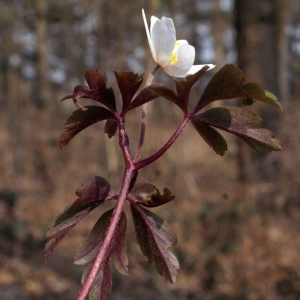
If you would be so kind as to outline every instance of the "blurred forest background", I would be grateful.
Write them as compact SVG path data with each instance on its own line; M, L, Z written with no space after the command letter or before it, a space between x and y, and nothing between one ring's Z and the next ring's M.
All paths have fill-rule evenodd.
M224 157L217 156L201 139L190 124L186 127L181 137L159 161L140 172L138 182L148 180L161 189L168 187L176 197L174 203L153 210L171 224L178 236L179 243L173 250L179 259L181 266L176 284L170 284L157 274L154 265L148 265L137 244L130 219L127 240L129 256L129 277L113 272L113 292L109 299L227 300L257 299L300 299L300 238L298 234L300 223L300 157L299 153L300 77L300 0L133 0L129 1L109 0L0 0L0 266L0 298L7 300L59 299L66 300L74 299L80 287L82 268L73 265L74 250L108 206L97 209L72 231L58 247L45 266L43 259L43 250L47 228L57 214L76 199L75 190L90 177L98 175L107 179L117 193L123 173L123 162L116 137L109 140L103 133L103 124L95 125L81 133L61 152L58 148L58 142L65 120L76 109L72 101L58 102L61 98L72 91L75 85L85 84L83 75L86 69L100 69L107 74L109 82L119 96L112 70L128 70L147 75L155 65L150 53L141 12L144 7L149 23L151 15L173 17L178 39L185 39L196 48L196 64L215 63L217 68L206 73L194 89L191 100L196 101L212 75L226 63L235 63L245 72L247 82L254 81L277 96L284 106L284 114L266 105L255 104L252 108L265 120L264 126L272 130L284 149L281 153L256 153L230 135L226 135L229 147ZM162 99L150 104L144 158L160 148L180 122L182 114L174 105ZM137 110L128 115L127 125L134 151L136 147L141 112ZM155 80L173 86L173 79L160 71ZM229 100L225 105L236 105L238 100ZM88 99L80 102L88 105Z

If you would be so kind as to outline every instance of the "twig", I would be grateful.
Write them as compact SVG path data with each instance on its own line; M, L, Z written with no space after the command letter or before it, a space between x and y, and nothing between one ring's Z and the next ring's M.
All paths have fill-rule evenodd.
M135 170L138 170L150 164L156 160L164 154L172 145L178 137L194 113L187 113L182 121L174 133L165 145L154 154L151 156L143 160L134 163Z
M144 103L142 107L142 116L141 131L139 144L137 152L134 159L134 162L136 162L140 160L144 144L145 138L146 125L147 111L147 103ZM152 82L155 74L160 68L160 67L158 64L152 71L149 75L145 87L149 86Z

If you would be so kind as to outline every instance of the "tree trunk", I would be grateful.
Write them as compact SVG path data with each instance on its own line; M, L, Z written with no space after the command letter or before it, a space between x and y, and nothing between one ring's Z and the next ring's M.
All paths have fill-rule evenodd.
M36 83L37 85L35 89L34 96L35 102L38 108L44 107L46 102L49 100L49 96L50 90L48 78L48 60L47 37L47 22L46 20L47 4L45 0L36 0L36 4L37 20L36 24L37 46L37 79Z
M235 0L235 25L237 34L236 43L238 56L237 60L238 66L244 71L246 82L256 82L264 89L269 91L277 95L279 94L279 48L278 44L279 30L279 0L251 0L247 1L239 0ZM279 171L279 163L278 156L269 154L266 156L262 154L255 155L255 161L250 148L242 142L238 141L238 155L237 162L239 170L238 178L242 187L242 195L246 194L245 186L255 180L261 182L270 181L275 182ZM264 121L263 127L270 129L274 134L278 130L279 124L279 111L268 105L256 103L253 109L259 109L258 113Z

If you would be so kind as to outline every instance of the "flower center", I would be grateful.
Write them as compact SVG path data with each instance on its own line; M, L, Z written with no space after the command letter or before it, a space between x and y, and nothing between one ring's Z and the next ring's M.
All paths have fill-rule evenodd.
M180 41L177 41L175 44L174 48L172 52L169 57L169 61L170 65L172 65L176 64L179 60L176 56L176 51L180 44Z

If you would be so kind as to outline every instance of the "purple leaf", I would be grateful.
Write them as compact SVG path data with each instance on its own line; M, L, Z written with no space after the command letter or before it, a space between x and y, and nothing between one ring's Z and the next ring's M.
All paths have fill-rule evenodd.
M199 71L193 75L187 76L186 81L176 81L176 86L178 95L171 89L167 86L163 84L154 84L147 87L142 90L135 98L131 103L129 109L133 109L159 97L159 96L171 101L181 108L185 112L187 108L189 92L192 87L195 83L205 72L209 67L205 66Z
M113 250L112 255L116 269L122 274L124 275L128 275L128 259L126 249L126 239L127 219L125 214L123 211L120 222L116 231L115 234L113 242Z
M93 202L100 202L100 204L104 203L111 200L115 195L115 194L111 188L110 184L103 178L99 176L96 176L91 178L82 184L83 185L76 190L76 195L80 197L73 205L81 205Z
M206 87L194 111L196 112L208 104L214 101L219 100L231 99L239 97L246 98L252 98L264 102L277 108L282 109L282 107L275 96L267 92L260 88L260 86L255 83L249 83L243 86L244 76L243 72L235 66L231 64L227 64L218 71L212 78Z
M194 116L192 119L195 124L201 122L207 125L216 127L220 129L224 130L236 135L242 139L250 145L256 152L260 148L265 151L280 151L281 149L280 143L274 138L273 134L269 130L261 128L257 128L261 125L262 121L255 113L247 109L238 107L219 107L210 109L201 114Z
M57 218L53 225L49 227L47 234L47 242L44 251L44 258L46 262L50 255L59 243L71 229L91 211L98 206L90 202L90 204L86 204L81 206L76 206L74 209L72 206L68 208L61 214ZM56 226L56 221L62 216L65 221L60 222Z
M106 232L109 226L112 214L114 209L111 209L102 215L98 220L94 226L92 230L84 239L81 243L77 250L75 254L74 261L75 264L82 265L86 264L93 260L98 252L101 246ZM116 231L107 256L108 258L112 253L114 259L116 268L123 274L128 274L128 260L126 250L126 232L127 222L125 213L123 212L118 226Z
M109 259L112 254L115 264L115 265L119 272L125 275L128 275L128 261L126 249L126 239L125 241L127 222L125 212L123 212L118 226L116 230L112 241L103 263L94 281L89 295L89 299L106 299L108 293L110 293L112 284L111 275L109 264ZM85 270L82 277L82 285L85 281L94 259L102 245L105 234L109 226L114 209L111 209L103 214L98 220L92 230L84 239L75 253L74 262L75 264L82 265L89 263L89 265Z
M136 203L140 204L146 207L156 207L167 203L171 201L176 197L171 194L170 189L164 188L162 196L159 190L152 184L148 182L144 182L135 185L127 197L131 197Z
M113 119L108 119L105 124L104 132L108 135L109 138L113 137L115 135L118 128L118 124L117 120Z
M73 89L73 94L69 94L62 99L61 101L72 98L75 105L82 110L86 109L78 103L78 99L83 98L94 100L103 104L113 112L117 111L116 110L116 106L114 93L112 88L106 88L107 79L106 74L99 70L90 70L86 71L84 76L88 84L88 87L84 85L78 85Z
M227 150L227 145L226 141L220 133L213 128L200 121L196 118L191 120L193 125L198 132L207 144L211 147L212 147L215 152L220 155L223 156Z
M113 88L107 88L106 85L107 81L107 77L105 73L100 70L89 70L85 72L84 76L88 84L90 89L91 97L85 97L83 98L87 98L98 101L108 107L111 111L115 112L116 110L116 106L114 93L112 89ZM73 94L76 99L82 98L82 97L78 97L76 96L75 91L75 89Z
M187 106L186 106L184 102L181 102L176 93L171 89L167 86L163 84L156 84L149 86L151 91L158 96L160 96L166 99L171 101L177 105L184 111L185 111Z
M112 278L109 263L109 259L106 259L103 263L98 272L92 285L91 289L89 293L89 300L107 300L107 294L111 292L112 280ZM84 283L91 267L91 263L85 270L82 276L82 281L81 279L82 284Z
M151 90L151 86L148 86L146 87L140 91L140 92L131 102L128 110L131 110L144 104L159 97L155 92Z
M89 70L85 72L84 76L88 84L89 88L94 89L100 89L104 87L106 85L107 81L107 77L105 73L98 69L96 70Z
M90 212L94 209L101 204L106 202L115 195L110 186L108 182L103 178L98 176L90 179L81 186L75 193L80 197L72 205L68 207L60 214L55 218L53 225L49 227L47 234L47 241L44 252L44 255L46 262L49 256L59 243L72 228Z
M106 232L110 223L111 217L113 212L113 208L103 214L98 220L89 234L86 236L77 249L74 258L74 263L80 265L84 265L92 261L95 257L103 241ZM111 249L110 248L108 256L110 256Z
M110 111L105 108L97 106L86 106L86 110L78 110L74 111L72 115L68 119L64 126L65 130L60 137L59 141L59 145L60 149L67 145L72 138L81 131L91 125L97 122L108 119L113 119L114 115Z
M72 99L73 98L73 94L69 94L67 95L60 100L63 101L68 99Z
M167 222L151 212L135 204L131 204L131 210L138 243L139 243L142 252L147 258L149 263L155 262L156 268L160 275L164 276L164 278L172 283L175 283L178 269L179 269L179 264L177 259L173 253L167 249L176 245L177 241L176 235L171 227Z
M184 112L186 109L187 105L183 102L181 102L176 93L171 89L167 86L163 84L155 84L148 86L141 91L135 98L131 103L129 108L130 110L142 105L161 96L162 97L166 99L171 101L181 108Z
M186 77L186 81L175 81L176 85L177 95L178 93L179 102L183 104L187 107L187 104L189 96L190 91L192 87L200 78L209 68L209 66L204 66L203 68L196 73L192 75L190 75Z
M143 80L143 76L139 76L139 75L132 72L128 72L122 71L124 72L118 72L114 71L120 91L122 96L123 106L123 111L126 111L133 97L137 91L141 84Z

